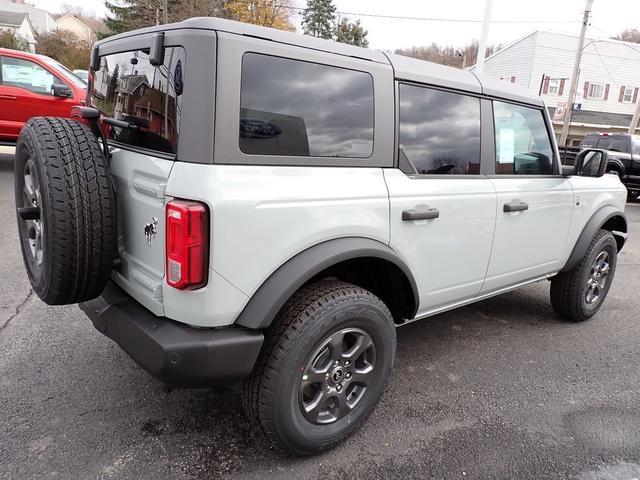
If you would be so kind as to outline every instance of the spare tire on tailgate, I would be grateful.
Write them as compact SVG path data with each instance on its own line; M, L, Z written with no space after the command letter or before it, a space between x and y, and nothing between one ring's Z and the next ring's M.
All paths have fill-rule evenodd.
M42 300L51 305L71 304L95 298L102 292L109 278L116 250L115 200L107 164L95 135L84 125L71 119L39 117L32 119L23 127L16 146L15 163L15 193L18 227L23 259L34 291Z

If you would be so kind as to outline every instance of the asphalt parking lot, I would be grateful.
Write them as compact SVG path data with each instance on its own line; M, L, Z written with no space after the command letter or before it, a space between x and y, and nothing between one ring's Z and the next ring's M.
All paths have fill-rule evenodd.
M584 324L566 324L552 314L545 282L398 329L397 365L382 402L363 429L338 448L315 458L295 459L272 452L244 418L236 389L168 391L142 371L113 342L97 333L77 307L48 307L31 294L20 255L13 209L12 156L0 156L0 363L0 479L59 478L191 478L304 479L349 478L358 479L429 478L633 480L640 477L640 203L628 204L627 212L631 223L630 241L619 257L616 277L607 302L597 317Z

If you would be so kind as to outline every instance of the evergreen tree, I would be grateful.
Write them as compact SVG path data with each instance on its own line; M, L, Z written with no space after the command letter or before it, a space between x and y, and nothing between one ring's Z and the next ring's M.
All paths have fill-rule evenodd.
M111 34L116 34L137 29L165 23L165 14L164 10L165 0L105 0L105 5L109 13L105 20L105 24ZM168 23L184 19L182 18L182 0L167 0L167 11L166 15Z
M306 9L302 15L302 27L305 34L325 39L332 39L335 31L336 14L335 13L336 9L332 0L308 0Z
M342 18L336 28L335 35L335 40L338 42L349 44L362 47L368 47L368 41L366 37L368 33L360 24L360 20L359 19L354 22L349 22L347 18Z
M107 90L107 101L115 101L116 93L118 87L119 75L119 64L116 64L113 72L109 79L109 82Z
M115 4L108 0L105 0L105 6L109 13L105 19L105 24L110 34L116 34L124 32L128 30L128 24L127 15L132 8L132 2L125 0L121 1L119 4Z

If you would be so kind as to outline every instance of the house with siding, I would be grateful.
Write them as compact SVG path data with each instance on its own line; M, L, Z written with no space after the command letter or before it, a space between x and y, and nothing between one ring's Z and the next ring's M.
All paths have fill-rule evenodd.
M580 69L576 98L569 100L570 83L579 37L570 34L545 31L535 31L506 46L486 59L483 74L520 85L540 93L546 102L553 120L554 128L558 136L562 126L562 108L572 108L569 144L576 145L587 132L626 132L631 121L640 86L640 44L609 39L586 38Z
M56 19L56 24L58 29L71 31L81 40L87 43L92 44L96 39L96 35L90 26L87 25L75 15L68 13Z
M31 52L35 52L36 34L29 17L27 13L11 12L0 10L0 31L4 30L9 31L16 35L27 43Z
M34 30L39 34L46 33L50 33L56 30L56 24L54 18L45 10L37 8L27 4L17 2L13 0L0 0L0 10L17 13L26 13L28 16Z

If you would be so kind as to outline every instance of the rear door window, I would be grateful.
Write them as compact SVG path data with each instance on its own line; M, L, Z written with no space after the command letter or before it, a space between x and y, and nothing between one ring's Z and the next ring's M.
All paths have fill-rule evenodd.
M373 154L374 108L373 78L369 73L315 63L246 52L242 61L242 72L239 145L242 152L247 154L288 156L317 157L367 158Z
M441 175L452 174L463 175L480 173L480 98L429 88L404 84L399 84L400 114L399 128L400 156L412 165L412 170L420 174L430 174Z
M163 66L152 66L149 61L149 52L145 50L130 51L101 57L100 70L94 72L93 87L91 101L93 106L97 108L105 115L130 123L134 128L109 127L108 138L116 142L130 146L171 154L176 154L180 127L183 80L185 64L185 53L183 47L170 47L165 49Z

